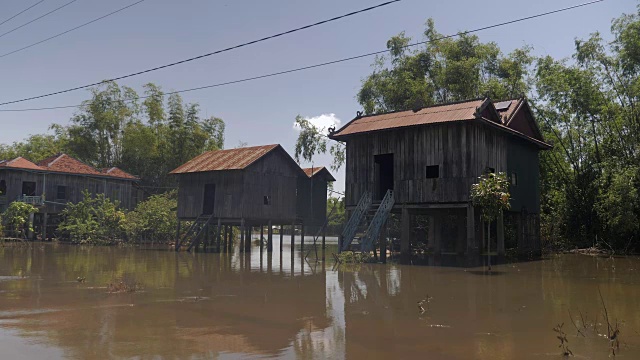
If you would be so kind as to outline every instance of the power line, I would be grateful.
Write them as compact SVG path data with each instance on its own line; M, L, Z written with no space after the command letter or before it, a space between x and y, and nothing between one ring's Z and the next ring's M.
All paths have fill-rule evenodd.
M0 34L0 38L28 25L41 19L56 12L73 3L77 1L78 0L71 0L70 2L66 3L61 6L46 13L32 20L4 33Z
M18 49L4 54L0 55L0 59L5 57L22 51L59 37L76 30L108 17L115 14L125 10L144 1L145 0L141 0L134 3L119 9L107 14L75 27L42 40L24 47Z
M1 22L0 21L0 26L9 21L20 15L25 12L36 6L45 1L46 0L41 0L23 10L12 16Z
M147 73L174 66L193 61L214 55L244 47L300 31L338 20L358 14L376 9L402 0L392 0L384 3L331 18L283 32L226 48L201 55L159 66L152 68L94 83L46 94L27 98L0 103L0 106L15 103L27 101L51 96L78 90L95 86L108 81L115 81ZM5 54L0 56L1 58L9 54Z
M175 94L195 91L235 84L282 75L307 70L326 66L382 54L390 51L386 49L378 51L350 57L287 70L251 77L214 84L164 93L164 96ZM402 48L408 48L429 43L459 36L473 33L497 27L524 21L573 9L605 1L606 0L596 0L590 2L534 15L479 28L450 35L443 36L438 38L409 44ZM52 110L72 108L80 108L82 104L77 105L71 105L50 107L15 109L0 109L0 112L16 112L33 111ZM133 99L114 100L113 102L122 101L130 101L147 98L150 96L140 96ZM9 104L4 102L2 105ZM20 100L25 101L30 99Z

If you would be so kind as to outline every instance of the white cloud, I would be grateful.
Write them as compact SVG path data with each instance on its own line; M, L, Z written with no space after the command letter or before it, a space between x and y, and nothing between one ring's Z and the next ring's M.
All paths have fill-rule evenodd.
M312 117L305 117L309 122L320 130L326 132L328 128L333 126L337 129L340 127L341 121L333 112L328 114L323 114L318 116ZM294 121L293 126L293 130L300 131L299 127Z

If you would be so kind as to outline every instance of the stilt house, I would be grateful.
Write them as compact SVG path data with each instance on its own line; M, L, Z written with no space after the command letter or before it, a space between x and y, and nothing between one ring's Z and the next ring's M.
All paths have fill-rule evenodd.
M410 252L411 237L413 233L411 222L415 215L426 215L429 220L427 239L429 247L436 253L478 253L486 244L481 243L483 228L480 223L479 212L472 205L470 199L470 186L485 172L503 172L507 174L511 185L511 211L498 220L496 244L492 248L504 253L505 247L504 221L508 222L509 245L523 252L539 252L539 151L549 148L537 126L526 99L522 98L493 103L489 98L381 114L358 116L340 129L331 133L330 138L346 143L346 183L345 190L347 211L352 215L345 228L343 250L348 248L367 212L377 209L383 219L386 213L393 212L402 213L402 228L401 249L405 254ZM378 236L380 224L372 224L367 231L369 247ZM372 225L379 225L376 233L370 234Z
M59 214L65 207L67 203L77 203L83 199L82 192L86 190L92 194L105 194L106 197L119 202L124 209L132 209L143 196L135 185L140 179L122 170L114 167L108 169L98 170L66 154L58 154L35 163L21 157L10 160L0 161L0 212L5 210L8 205L14 201L26 202L38 207L39 212L34 215L33 223L36 229L41 229L42 236L46 238L46 224L54 228Z
M326 216L327 182L334 179L325 168L319 168L311 174L307 174L279 144L210 151L197 156L169 173L178 176L178 212L179 223L184 220L191 220L193 225L176 245L177 251L182 243L191 242L190 248L201 243L200 235L205 227L217 221L219 235L221 225L241 226L244 230L253 226L276 225L323 225ZM249 249L249 243L245 242L245 249Z

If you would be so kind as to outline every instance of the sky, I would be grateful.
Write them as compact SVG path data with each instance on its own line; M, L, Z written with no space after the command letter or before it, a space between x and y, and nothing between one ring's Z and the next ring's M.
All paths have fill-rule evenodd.
M384 0L335 0L313 1L287 0L234 0L218 1L196 0L146 0L127 10L45 43L0 59L0 102L24 98L95 82L206 53L382 3ZM499 0L451 0L447 1L403 0L397 3L331 23L207 58L123 80L118 84L132 87L141 93L143 83L154 82L167 92L256 76L385 49L387 39L403 31L415 40L421 40L427 18L433 18L439 33L450 34L581 3L586 0L549 0L527 1ZM220 116L227 124L225 148L234 148L240 143L255 145L279 143L293 156L297 132L293 125L296 115L300 114L323 126L335 123L343 125L352 119L361 108L355 99L362 81L371 71L372 57L270 78L182 94L186 102L200 103L203 116ZM481 41L497 43L504 53L526 45L533 46L533 55L566 58L572 56L575 38L584 38L597 31L609 40L611 20L621 14L634 12L639 1L630 0L607 0L590 6L476 33ZM66 3L71 0L47 0L0 26L0 55L20 48L76 26L135 2L137 0L78 0L51 15L6 35L2 34ZM67 124L76 109L0 113L0 143L19 141L32 134L45 133L52 123ZM1 107L5 109L34 108L78 104L89 97L86 89L60 95ZM30 5L39 0L0 0L0 22ZM336 172L336 191L344 189L344 170ZM313 166L330 165L330 156L317 156Z

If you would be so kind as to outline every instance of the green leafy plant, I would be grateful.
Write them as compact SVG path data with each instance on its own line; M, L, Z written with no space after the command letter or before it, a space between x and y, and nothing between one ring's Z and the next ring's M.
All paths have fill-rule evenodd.
M125 213L119 209L119 203L106 198L103 194L99 194L94 197L87 191L83 191L83 200L75 204L69 203L61 214L63 219L58 228L61 234L73 243L82 244L110 244L122 239L124 235Z
M21 238L26 237L27 231L33 231L33 225L29 221L30 215L38 212L38 209L31 204L15 201L10 204L2 215L2 217L6 223L8 225L13 236Z
M175 239L175 230L177 226L177 191L174 190L163 194L152 196L145 201L139 203L133 211L129 212L126 216L125 229L129 240L135 242L146 240L162 242L167 242Z
M503 210L508 210L510 207L509 183L504 173L488 173L481 176L478 183L472 185L471 190L471 196L473 205L480 208L482 220L487 223L487 236L488 252L490 252L490 225L492 221L496 220ZM489 262L489 270L491 269L490 260Z

